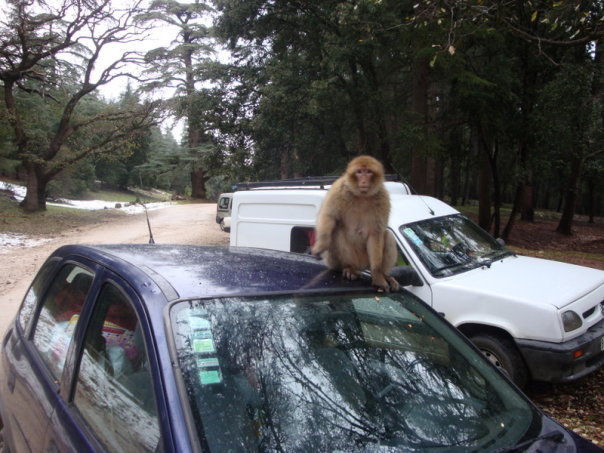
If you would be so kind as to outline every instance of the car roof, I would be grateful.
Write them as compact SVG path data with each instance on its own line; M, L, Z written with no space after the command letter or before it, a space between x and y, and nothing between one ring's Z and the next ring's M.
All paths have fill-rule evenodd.
M339 272L329 271L319 259L305 255L261 249L238 247L143 244L114 245L74 245L61 247L54 254L63 256L78 255L93 260L117 273L142 294L148 290L148 283L141 273L155 282L169 301L181 298L198 298L237 294L246 295L280 292L284 293L353 290L375 290L368 279L362 278L353 282L344 279Z
M433 218L459 214L459 211L438 199L432 197L420 195L391 194L390 199L392 208L389 220L389 226L395 230L402 225ZM401 206L397 209L397 205Z

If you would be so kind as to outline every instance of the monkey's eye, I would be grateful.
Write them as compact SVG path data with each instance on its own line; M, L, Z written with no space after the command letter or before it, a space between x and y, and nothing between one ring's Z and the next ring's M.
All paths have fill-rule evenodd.
M374 173L369 169L361 168L359 169L357 169L356 172L357 175L370 175Z

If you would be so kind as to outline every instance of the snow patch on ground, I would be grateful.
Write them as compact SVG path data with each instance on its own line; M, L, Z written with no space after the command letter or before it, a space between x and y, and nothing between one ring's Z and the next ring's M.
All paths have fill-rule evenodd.
M68 208L90 210L117 209L128 214L138 214L144 212L145 208L149 211L164 208L173 204L173 202L160 202L141 204L137 204L96 200L75 200L61 199L56 202L47 202L47 205L54 206L59 206ZM35 239L29 238L25 235L9 233L0 233L0 253L8 247L32 247L51 240L52 239ZM0 190L7 190L11 192L17 201L23 200L26 194L26 188L23 186L2 181L0 181Z
M25 235L10 233L0 233L0 246L3 248L0 248L0 255L8 250L8 248L17 247L33 247L42 244L51 240L50 238L38 239L34 239L30 238Z

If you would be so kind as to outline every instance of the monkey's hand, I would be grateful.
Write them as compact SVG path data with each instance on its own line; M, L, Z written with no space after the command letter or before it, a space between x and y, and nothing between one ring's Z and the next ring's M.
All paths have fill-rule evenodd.
M400 288L398 281L393 277L389 275L378 275L372 275L372 285L377 286L379 291L387 292L392 291L398 291Z
M347 267L342 270L342 274L346 279L351 280L357 280L359 277L359 273L355 269L348 267Z
M391 290L393 291L397 291L400 289L400 285L398 281L393 277L389 275L385 275L386 280L387 280Z

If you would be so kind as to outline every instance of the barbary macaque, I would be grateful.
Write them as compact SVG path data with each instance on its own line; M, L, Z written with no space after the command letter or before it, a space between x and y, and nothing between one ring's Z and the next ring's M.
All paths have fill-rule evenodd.
M360 272L369 267L372 275L372 284L385 291L399 290L399 283L388 273L397 260L397 248L392 234L386 229L390 212L390 197L384 186L384 170L382 164L372 156L362 155L351 160L344 174L333 183L326 196L318 216L316 230L316 241L312 249L313 255L321 255L326 265L331 269L341 270L344 277L352 280L358 278Z

